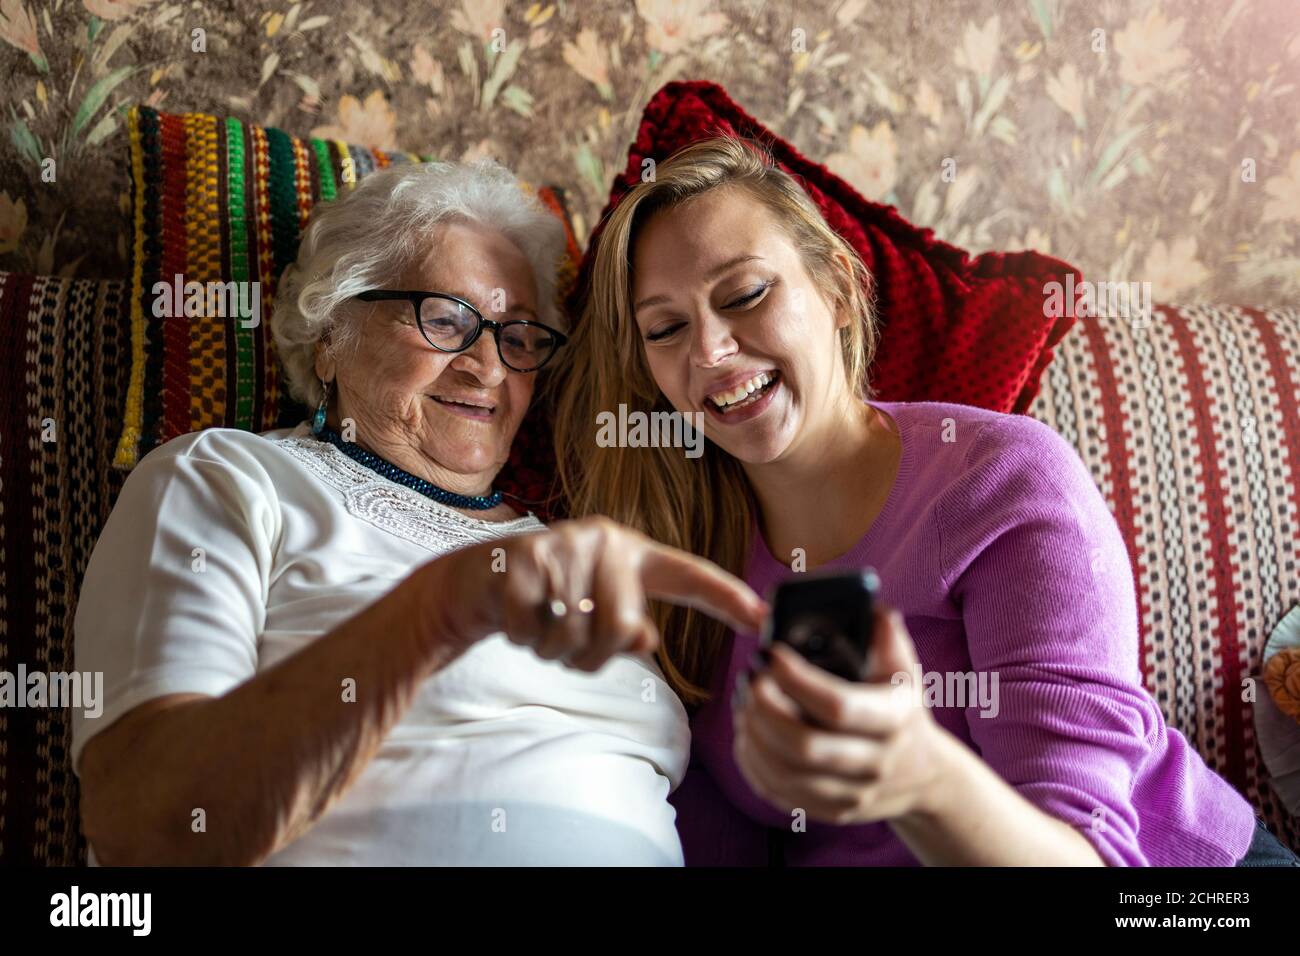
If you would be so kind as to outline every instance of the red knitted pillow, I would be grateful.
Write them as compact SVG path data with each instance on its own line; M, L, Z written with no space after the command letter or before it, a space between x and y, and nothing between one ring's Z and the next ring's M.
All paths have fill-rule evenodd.
M661 163L682 146L714 135L731 134L752 138L767 147L783 168L799 177L831 226L855 247L872 274L882 332L870 378L882 401L951 401L1003 412L1025 412L1037 392L1040 375L1052 357L1052 349L1073 324L1073 316L1047 317L1045 285L1073 273L1076 288L1083 276L1068 264L1033 252L970 254L935 238L932 231L908 224L893 207L870 202L823 166L808 159L737 106L717 83L695 81L670 83L658 91L647 106L624 173L615 182L601 224L626 191L639 182L646 157ZM600 227L593 232L570 305L576 308L587 285Z

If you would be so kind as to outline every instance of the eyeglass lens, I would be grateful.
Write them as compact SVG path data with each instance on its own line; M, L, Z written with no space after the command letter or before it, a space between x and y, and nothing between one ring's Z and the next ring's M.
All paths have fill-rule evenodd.
M462 304L448 299L432 297L423 301L420 312L420 321L425 335L435 347L449 351L461 350L473 336L478 326L478 315ZM547 360L556 347L556 339L548 330L535 325L509 323L500 329L498 345L500 355L508 366L521 370L528 370L539 366Z

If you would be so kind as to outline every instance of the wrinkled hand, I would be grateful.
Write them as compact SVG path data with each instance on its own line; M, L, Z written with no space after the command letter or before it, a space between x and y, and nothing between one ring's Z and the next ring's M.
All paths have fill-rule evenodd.
M649 654L659 646L659 635L646 603L648 597L696 608L741 631L758 631L769 608L744 582L705 559L659 544L641 533L602 517L553 524L544 532L521 535L462 549L433 562L445 594L454 606L443 627L463 646L502 630L512 642L533 648L540 657L590 672L597 670L617 653Z
M865 682L853 683L819 669L783 643L773 644L770 666L739 687L735 701L734 758L756 794L788 813L801 807L811 819L837 824L860 824L904 816L923 810L943 782L942 736L946 733L922 703L921 688L916 682L916 650L900 613L877 606L870 672Z

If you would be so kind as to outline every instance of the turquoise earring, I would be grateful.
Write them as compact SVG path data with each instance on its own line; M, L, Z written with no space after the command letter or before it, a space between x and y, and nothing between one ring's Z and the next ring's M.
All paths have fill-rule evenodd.
M321 381L322 389L322 395L313 417L311 429L313 434L319 435L325 426L326 420L326 412L329 394L329 384L322 379Z

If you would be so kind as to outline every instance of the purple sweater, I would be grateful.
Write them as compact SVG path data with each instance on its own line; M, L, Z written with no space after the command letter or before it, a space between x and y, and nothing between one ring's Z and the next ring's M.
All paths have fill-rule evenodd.
M1157 704L1144 687L1139 667L1137 609L1131 566L1118 526L1076 451L1051 428L1031 418L952 404L871 402L895 421L903 444L899 474L880 515L854 549L820 569L874 567L881 578L881 598L904 615L925 675L975 672L990 690L997 674L997 709L968 697L964 706L933 706L930 713L1036 807L1078 828L1109 865L1231 866L1247 852L1255 826L1255 811L1233 787L1209 768L1180 732L1167 727ZM805 832L791 832L791 817L754 795L733 761L730 699L736 679L758 645L755 634L734 635L714 674L712 699L692 719L691 769L672 797L688 865L760 865L768 862L768 827L778 828L788 865L917 865L919 861L886 823L839 827L809 820ZM745 578L760 595L793 572L775 558L757 531Z

